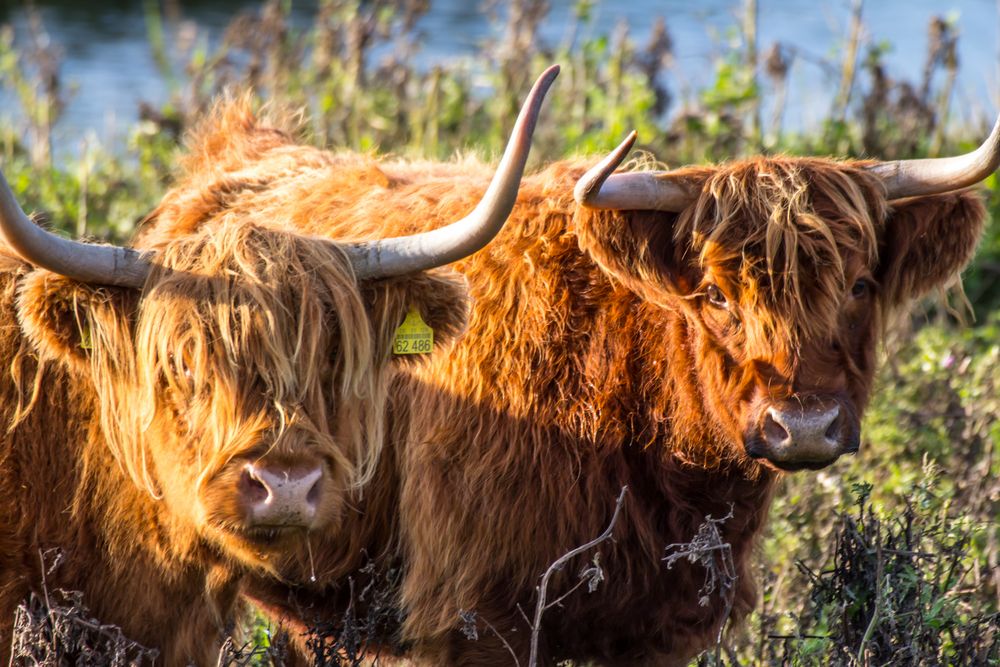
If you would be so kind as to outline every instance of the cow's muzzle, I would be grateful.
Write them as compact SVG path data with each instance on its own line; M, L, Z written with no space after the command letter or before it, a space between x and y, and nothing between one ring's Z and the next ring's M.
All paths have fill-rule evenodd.
M257 463L246 463L238 481L239 500L245 513L247 526L252 529L311 528L317 517L323 478L323 470L321 465L303 467L281 466L268 466Z
M793 399L761 405L754 426L744 439L747 454L753 458L766 460L781 470L819 469L829 465L842 455L859 451L860 427L858 418L845 401L815 397Z

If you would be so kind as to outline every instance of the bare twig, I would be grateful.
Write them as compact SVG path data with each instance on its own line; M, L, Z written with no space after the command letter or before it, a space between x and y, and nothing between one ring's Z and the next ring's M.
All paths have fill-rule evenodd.
M884 561L883 560L881 546L880 544L877 550L877 569L875 599L875 606L869 623L859 645L857 655L857 661L859 665L864 664L864 655L865 647L871 638L881 615L883 603L883 594L882 585Z
M38 550L41 569L41 595L34 593L15 610L12 638L10 665L23 664L53 665L58 664L123 665L154 664L159 652L126 638L118 626L102 623L90 617L81 593L57 588L50 590L47 579L62 562L62 553L57 548L44 551Z
M40 570L41 584L49 619L50 635L50 642L52 646L57 646L56 631L56 623L55 612L51 603L46 582L46 569L45 554L39 547L38 552L40 564ZM59 558L58 552L54 559L57 565Z
M558 605L580 588L583 584L588 583L589 587L593 590L594 584L594 578L587 576L587 573L592 571L596 568L600 573L599 563L595 562L594 566L590 568L586 568L581 572L579 582L558 598L546 605L546 610ZM603 576L598 573L597 579L602 580ZM595 554L595 560L597 562L599 554Z
M538 649L542 617L548 606L546 602L549 581L554 573L562 569L571 559L596 547L610 538L620 515L628 487L627 485L622 487L616 503L613 515L606 529L595 539L569 551L552 563L545 572L538 587L538 599L536 605L532 631L528 667L537 667L538 661ZM556 601L562 600L565 595Z
M462 631L468 639L477 640L478 638L477 622L479 619L478 615L473 611L460 610L459 616L463 623ZM514 661L515 667L520 667L520 662L515 650L507 640L485 617L481 619L486 626L502 643Z
M718 591L723 597L726 604L716 641L716 661L719 661L723 633L735 600L735 585L738 578L733 558L731 545L723 540L719 527L734 516L734 508L731 504L728 514L717 520L708 515L691 542L670 544L666 547L667 555L663 558L669 570L677 561L684 559L702 565L706 571L705 581L699 592L699 604L704 607L709 604L712 593Z

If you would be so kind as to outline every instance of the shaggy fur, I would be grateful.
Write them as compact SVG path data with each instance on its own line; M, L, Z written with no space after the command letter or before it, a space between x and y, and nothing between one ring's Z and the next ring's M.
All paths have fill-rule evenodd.
M742 619L756 600L749 564L778 475L771 466L748 457L743 443L754 401L813 391L834 392L859 415L869 398L882 322L895 310L953 277L971 257L986 215L977 195L963 192L889 202L880 184L857 163L779 157L688 169L680 176L700 187L700 198L680 214L578 210L570 193L590 160L563 161L525 179L517 206L504 232L488 248L454 266L468 278L473 305L468 332L451 347L393 382L389 441L371 487L379 491L316 547L318 583L290 588L260 579L249 586L249 597L298 628L357 612L365 600L349 595L369 557L385 568L401 566L400 628L384 641L426 665L509 665L512 657L483 621L502 633L525 665L530 633L521 611L534 609L535 585L551 561L602 532L622 484L631 488L613 541L599 547L607 580L593 593L577 591L546 613L542 630L543 664L569 659L606 665L677 665L711 644L725 618L722 597L698 604L705 570L684 561L668 571L662 559L666 545L690 541L706 517L734 516L721 527L739 570L732 619ZM337 237L364 229L377 236L431 227L469 208L487 185L488 171L479 165L381 164L358 158L344 162L302 194L314 205L332 201L335 214L318 216L307 231ZM550 600L572 589L589 553L553 577ZM461 634L461 610L474 610L480 619L478 642ZM728 299L725 309L712 305L705 292L711 283ZM306 583L306 572L286 570L285 579Z
M272 572L307 563L309 534L288 531L271 541L246 531L236 486L246 462L318 462L324 471L317 522L335 534L345 513L362 497L379 461L389 379L401 363L390 354L394 331L412 306L435 328L437 342L445 343L464 327L466 306L464 282L445 271L426 272L400 280L356 281L348 259L337 244L301 234L337 207L301 201L341 158L295 145L292 134L254 126L244 101L219 112L195 137L177 184L149 218L138 246L157 252L156 265L142 291L86 285L25 264L0 252L0 366L5 374L0 387L0 661L7 661L14 607L42 586L82 591L92 614L144 645L160 649L164 665L213 664L221 638L235 618L237 581L246 571ZM40 550L61 549L66 563L52 573L41 573ZM371 224L359 227L357 237L370 238Z

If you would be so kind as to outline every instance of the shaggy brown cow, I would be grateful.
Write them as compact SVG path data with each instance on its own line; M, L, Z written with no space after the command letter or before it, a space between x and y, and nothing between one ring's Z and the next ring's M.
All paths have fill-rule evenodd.
M859 421L872 387L877 343L888 317L928 291L953 279L973 254L985 217L979 196L963 189L987 177L1000 161L1000 122L985 146L970 155L942 160L876 163L810 158L758 158L662 173L611 174L629 150L631 139L589 174L582 160L563 161L525 179L511 222L487 250L455 265L468 279L474 306L466 334L394 384L387 453L358 512L316 546L318 583L291 589L259 580L249 587L249 597L298 628L341 619L349 602L353 617L365 618L360 590L369 556L384 571L402 567L397 602L403 622L379 641L426 665L509 665L528 658L530 630L525 615L533 609L539 577L557 557L601 533L623 484L631 489L612 541L599 548L606 581L593 593L577 591L545 614L541 631L541 665L567 659L610 665L680 665L713 641L725 619L727 601L720 594L699 605L705 570L686 561L666 569L665 547L691 540L707 517L733 516L721 526L738 573L731 618L743 618L755 600L748 562L781 471L820 468L859 448ZM369 225L377 209L381 234L426 228L444 211L462 210L486 184L482 168L453 166L430 172L422 165L357 162L345 163L324 187L356 205L317 220L307 231L335 235ZM552 578L550 601L572 589L588 553ZM480 638L473 642L461 633L463 609L478 614ZM376 187L361 177L377 167L384 175ZM289 570L284 577L305 582L303 574Z
M30 223L0 175L0 227L9 247L0 254L0 318L6 334L0 340L0 416L0 661L7 662L14 608L43 585L41 553L55 547L63 551L64 565L48 575L47 588L80 590L93 615L148 647L159 649L166 665L211 664L234 610L236 582L245 570L276 571L307 557L309 535L320 530L335 532L345 510L345 498L372 477L381 441L394 333L408 310L416 308L443 342L463 328L466 308L464 286L452 274L427 271L475 252L495 235L513 207L540 105L558 70L552 67L532 89L489 191L468 217L434 232L368 242L312 238L302 233L342 206L345 198L324 188L331 175L359 159L295 145L290 134L247 123L246 99L215 115L197 135L179 181L149 218L137 250L82 244L57 238ZM387 188L375 166L355 176L374 189Z

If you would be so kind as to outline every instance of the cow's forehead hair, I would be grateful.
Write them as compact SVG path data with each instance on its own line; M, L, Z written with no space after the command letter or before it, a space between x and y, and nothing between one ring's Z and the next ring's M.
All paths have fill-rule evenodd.
M887 208L883 186L856 163L820 159L779 157L750 159L719 166L707 174L699 199L678 217L675 240L688 244L701 266L723 276L740 289L739 300L744 306L769 313L774 322L768 328L782 330L782 337L814 336L835 330L852 262L873 266L877 260L879 231L886 216Z
M275 440L287 426L312 429L329 442L333 425L343 420L346 431L338 435L360 482L371 474L378 448L364 446L366 436L380 437L382 391L375 368L375 335L348 257L334 244L251 224L219 222L162 245L140 304L135 333L134 374L122 408L133 428L118 428L120 456L136 479L149 485L141 434L164 404L163 384L171 394L184 397L184 409L205 436L198 440L204 459L222 463L241 452L258 430L267 429ZM276 414L270 424L248 409Z
M273 390L295 391L295 385L311 383L317 360L309 356L330 353L325 347L334 333L339 338L355 338L361 349L341 351L357 357L348 364L364 367L370 358L370 339L365 311L348 259L333 245L277 230L270 230L243 222L209 225L188 236L177 239L163 247L151 287L142 302L140 321L182 337L207 337L202 343L235 362L245 362L276 375ZM150 339L150 350L176 348L179 339L162 336ZM285 368L290 363L300 368Z

